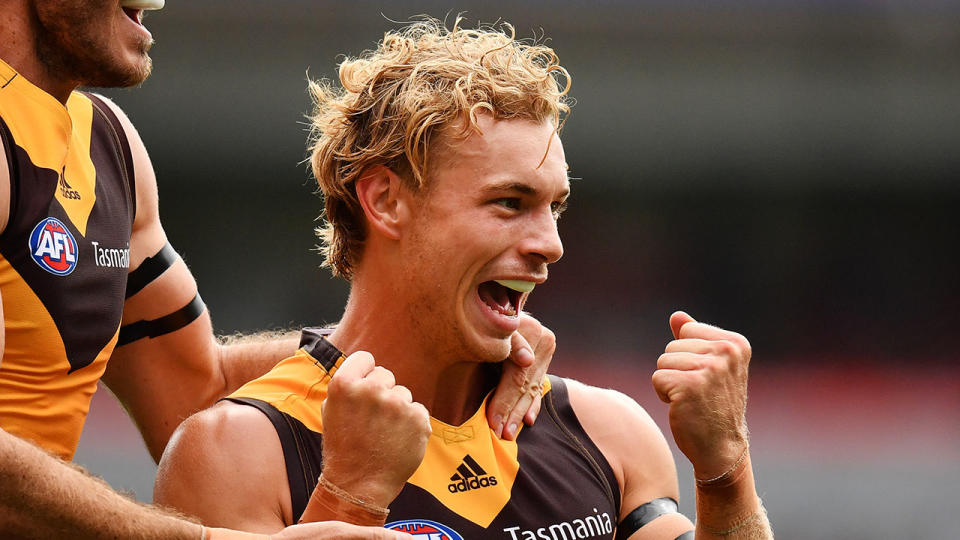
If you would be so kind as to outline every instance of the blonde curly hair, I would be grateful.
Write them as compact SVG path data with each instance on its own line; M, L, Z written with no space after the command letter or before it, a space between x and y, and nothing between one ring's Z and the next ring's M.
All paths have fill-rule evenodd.
M396 31L387 32L377 49L343 61L339 67L340 88L336 88L328 81L311 81L309 88L316 107L311 117L310 157L313 173L324 196L325 212L317 233L322 242L321 252L334 274L350 279L366 236L364 215L353 185L370 166L384 165L397 173L413 190L424 186L432 140L440 135L465 137L477 129L477 115L483 110L498 119L552 120L559 132L570 109L567 96L571 77L559 63L554 51L537 40L517 40L512 25L482 26L476 29L462 29L459 16L449 31L438 19L425 18Z

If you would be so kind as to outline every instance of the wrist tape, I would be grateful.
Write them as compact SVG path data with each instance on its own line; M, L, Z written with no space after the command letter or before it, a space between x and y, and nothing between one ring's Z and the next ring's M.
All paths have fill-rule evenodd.
M300 519L300 523L306 522L330 520L337 520L358 525L382 527L385 523L389 510L362 500L352 495L326 480L321 473L314 490Z

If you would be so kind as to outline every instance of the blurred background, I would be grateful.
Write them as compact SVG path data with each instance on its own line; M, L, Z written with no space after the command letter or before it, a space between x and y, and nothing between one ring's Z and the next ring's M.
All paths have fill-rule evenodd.
M960 369L955 341L960 321L960 264L956 253L960 234L960 3L944 1L683 1L371 2L209 0L174 2L145 20L155 38L153 75L141 88L107 92L128 112L148 146L158 175L164 224L171 241L192 268L219 333L320 324L338 320L348 287L321 268L312 231L321 205L304 164L306 77L334 77L341 57L372 47L395 22L423 13L450 19L463 10L470 23L509 20L522 38L546 35L572 76L576 104L562 135L574 180L571 207L559 223L567 252L528 307L559 336L554 372L629 393L669 432L665 411L648 382L656 359L671 337L666 320L675 309L748 336L754 346L748 414L758 485L779 539L956 539L956 486L960 485ZM154 466L131 424L106 390L98 392L76 460L142 501L150 501ZM690 465L678 452L683 510L694 515Z

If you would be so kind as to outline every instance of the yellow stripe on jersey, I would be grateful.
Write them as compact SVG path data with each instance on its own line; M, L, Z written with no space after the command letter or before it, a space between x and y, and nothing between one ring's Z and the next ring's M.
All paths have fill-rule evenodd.
M35 86L0 59L0 116L6 119L6 123L17 145L26 151L32 163L38 167L52 170L60 176L60 184L56 192L56 197L79 232L85 236L88 218L95 202L96 171L90 153L93 106L89 98L77 92L72 93L67 102L66 107L44 91Z
M496 436L486 419L487 399L470 419L458 426L453 426L430 417L433 433L428 443L424 459L408 482L429 492L452 511L482 527L487 527L510 500L513 485L519 470L517 441L504 440ZM550 381L544 378L544 393L550 390ZM485 474L480 474L471 463L479 465Z
M279 410L297 418L309 429L322 434L322 423L320 405L326 397L328 382L345 359L341 355L329 373L312 357L304 349L300 349L291 357L280 362L269 372L269 376L262 377L249 382L229 396L235 398L251 398L266 402Z

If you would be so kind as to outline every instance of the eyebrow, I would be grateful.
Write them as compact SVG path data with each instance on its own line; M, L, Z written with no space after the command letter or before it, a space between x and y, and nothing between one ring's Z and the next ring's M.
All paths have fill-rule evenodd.
M504 182L483 187L483 192L490 193L512 191L531 196L536 196L539 192L537 189L527 184L516 182ZM570 193L569 186L566 191L562 195L563 198L568 197Z

